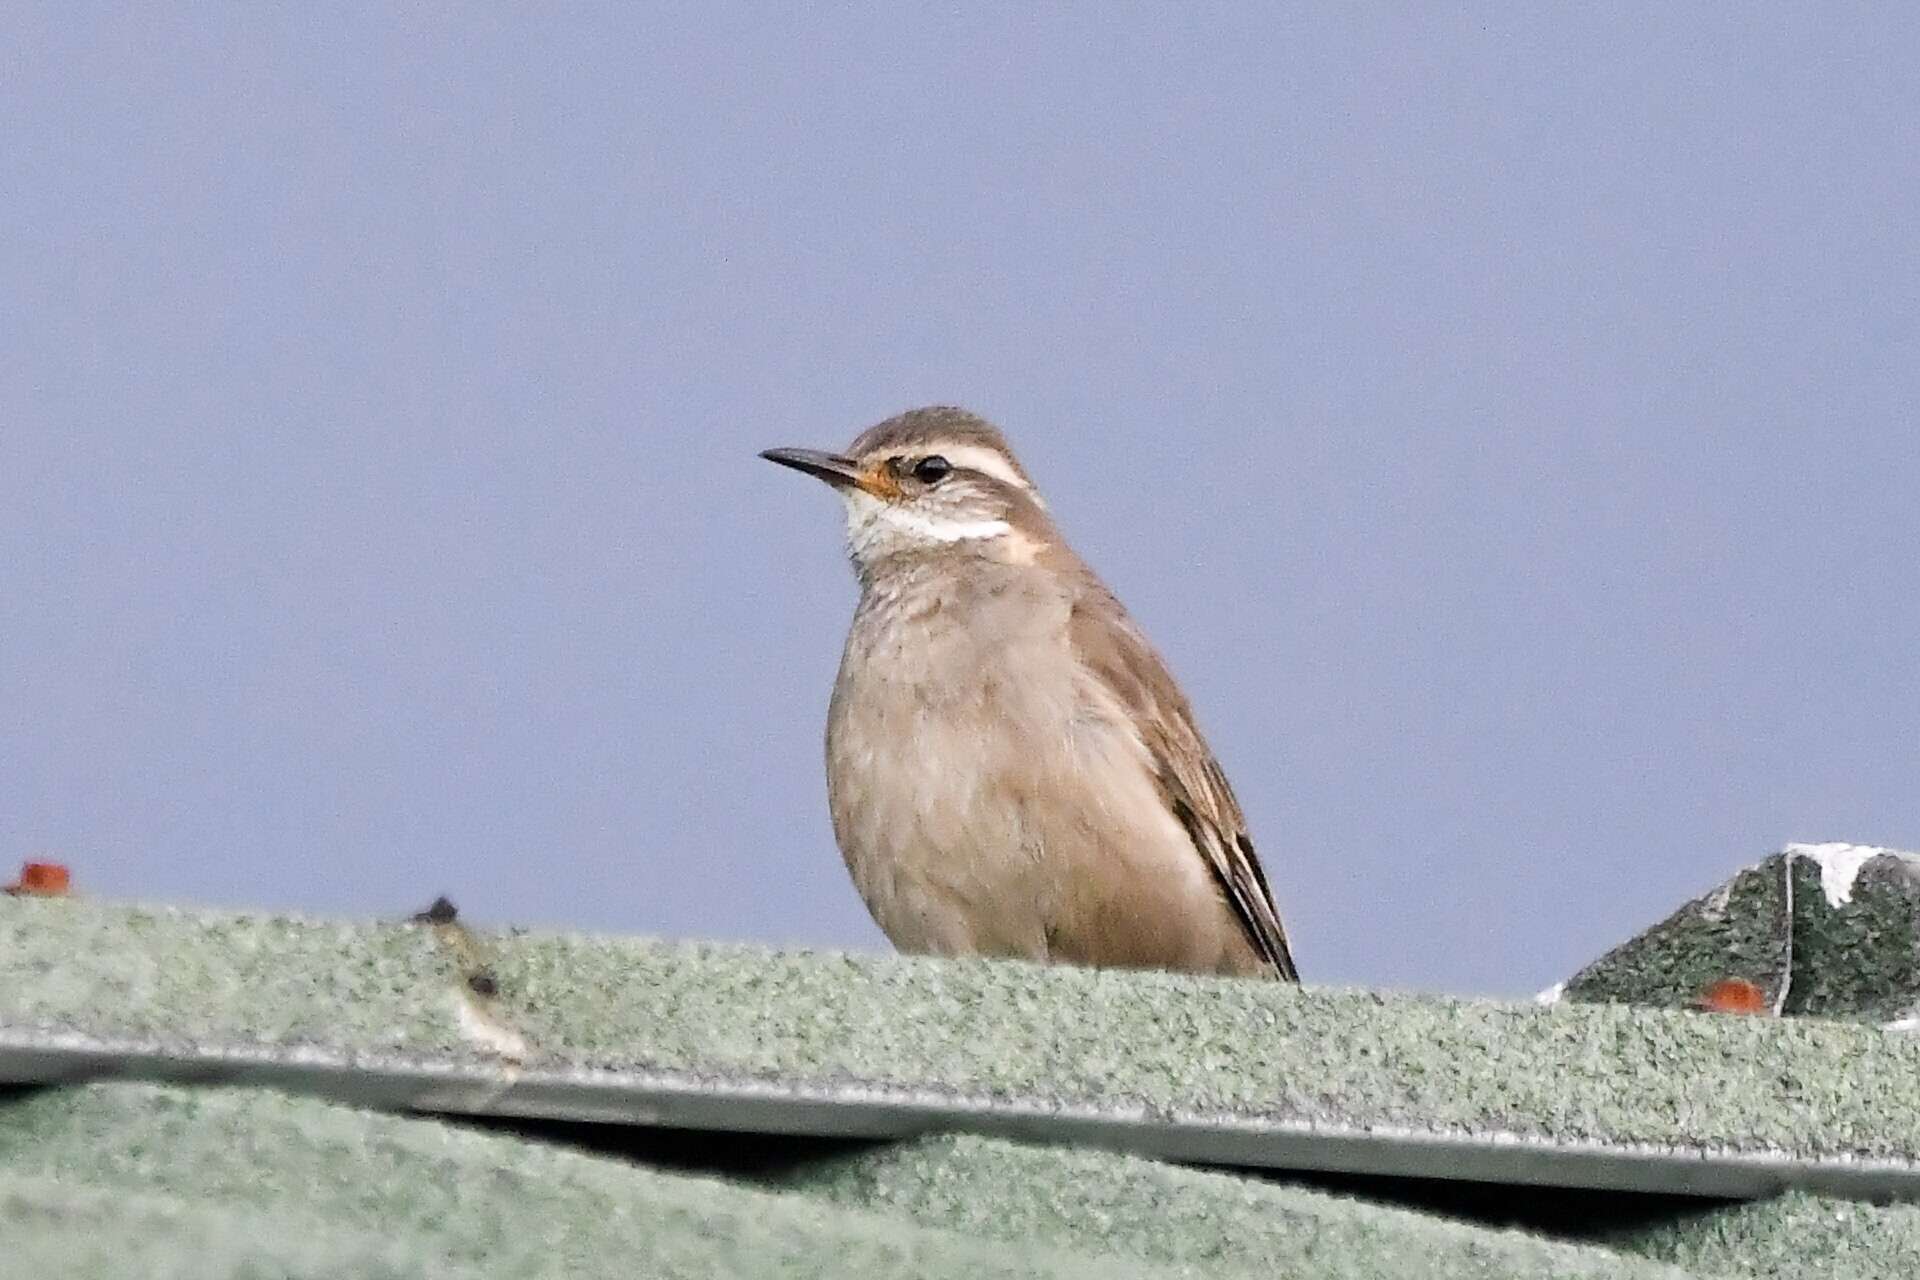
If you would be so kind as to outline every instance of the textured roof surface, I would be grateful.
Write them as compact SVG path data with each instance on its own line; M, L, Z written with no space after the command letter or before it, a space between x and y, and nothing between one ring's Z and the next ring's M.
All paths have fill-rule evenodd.
M1540 1006L1292 988L1280 984L541 934L480 935L453 923L346 923L58 900L0 900L0 1080L132 1079L0 1093L0 1276L25 1275L1326 1275L1815 1275L1920 1275L1920 1209L1797 1193L1757 1203L1647 1200L1632 1189L1757 1196L1790 1184L1862 1195L1920 1195L1920 1038L1860 1022L1722 1017L1605 1003ZM1273 1179L1313 1169L1371 1173L1342 1195ZM1414 1177L1507 1183L1449 1199ZM501 1130L498 1116L563 1116L586 1124ZM1271 1172L1204 1171L1142 1157L1168 1154ZM492 1118L489 1129L404 1113L412 1108ZM689 1129L670 1156L651 1137L662 1123ZM886 1143L797 1141L795 1133L889 1137ZM241 1079L294 1089L204 1086Z
M1054 968L526 933L481 940L463 930L105 906L60 899L12 902L0 915L0 1061L56 1056L14 1074L41 1078L71 1063L153 1077L264 1079L354 1099L446 1111L641 1120L698 1127L895 1136L937 1127L1070 1139L1224 1163L1738 1194L1789 1184L1873 1193L1920 1185L1919 1041L1835 1022L1722 1019L1612 1005L1535 1006L1300 989L1285 984Z
M1663 1223L1614 1234L1611 1242L1640 1256L1669 1262L1698 1275L1759 1276L1789 1280L1906 1280L1920 1274L1920 1205L1874 1206L1791 1192L1773 1199L1694 1213L1677 1214Z
M250 1265L302 1275L1073 1276L1271 1275L1278 1260L1329 1276L1658 1276L1667 1268L1593 1247L1563 1244L1250 1180L1092 1153L1038 1151L988 1139L932 1139L801 1167L782 1188L672 1172L506 1136L249 1089L192 1090L119 1083L48 1091L0 1107L0 1194L34 1257L55 1261L92 1253L85 1270L22 1270L21 1275L227 1275Z

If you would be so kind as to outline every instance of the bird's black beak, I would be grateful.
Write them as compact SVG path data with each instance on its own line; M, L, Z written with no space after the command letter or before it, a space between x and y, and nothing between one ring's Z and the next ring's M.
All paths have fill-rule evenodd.
M759 456L767 460L816 477L839 489L862 484L862 476L856 462L844 456L817 450L792 448L775 448L762 451Z

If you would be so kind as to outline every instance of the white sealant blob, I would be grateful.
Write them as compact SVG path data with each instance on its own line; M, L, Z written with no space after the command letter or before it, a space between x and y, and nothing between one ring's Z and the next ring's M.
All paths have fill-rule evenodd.
M1850 902L1853 887L1865 863L1878 856L1913 857L1892 849L1836 842L1817 844L1790 844L1782 851L1791 857L1801 857L1814 861L1820 869L1823 892L1831 906L1838 907Z

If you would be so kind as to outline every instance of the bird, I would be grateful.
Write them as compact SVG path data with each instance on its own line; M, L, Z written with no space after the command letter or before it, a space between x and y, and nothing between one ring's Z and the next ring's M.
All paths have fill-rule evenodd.
M1151 969L1299 981L1283 923L1233 790L1164 661L1113 592L1068 545L1000 428L964 409L937 405L900 414L863 431L843 452L773 447L759 456L827 483L845 503L847 549L860 590L828 709L825 749L828 802L835 837L857 891L886 938L903 953L1011 958L1098 968Z

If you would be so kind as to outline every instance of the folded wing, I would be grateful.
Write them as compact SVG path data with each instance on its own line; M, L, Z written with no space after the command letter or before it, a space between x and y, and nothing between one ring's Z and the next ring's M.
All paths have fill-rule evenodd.
M1277 907L1251 841L1240 806L1224 774L1196 727L1190 706L1157 653L1108 590L1090 576L1068 622L1071 641L1083 666L1101 680L1132 716L1150 756L1164 800L1190 836L1197 856L1202 857L1254 949L1282 980L1298 981L1298 975Z

